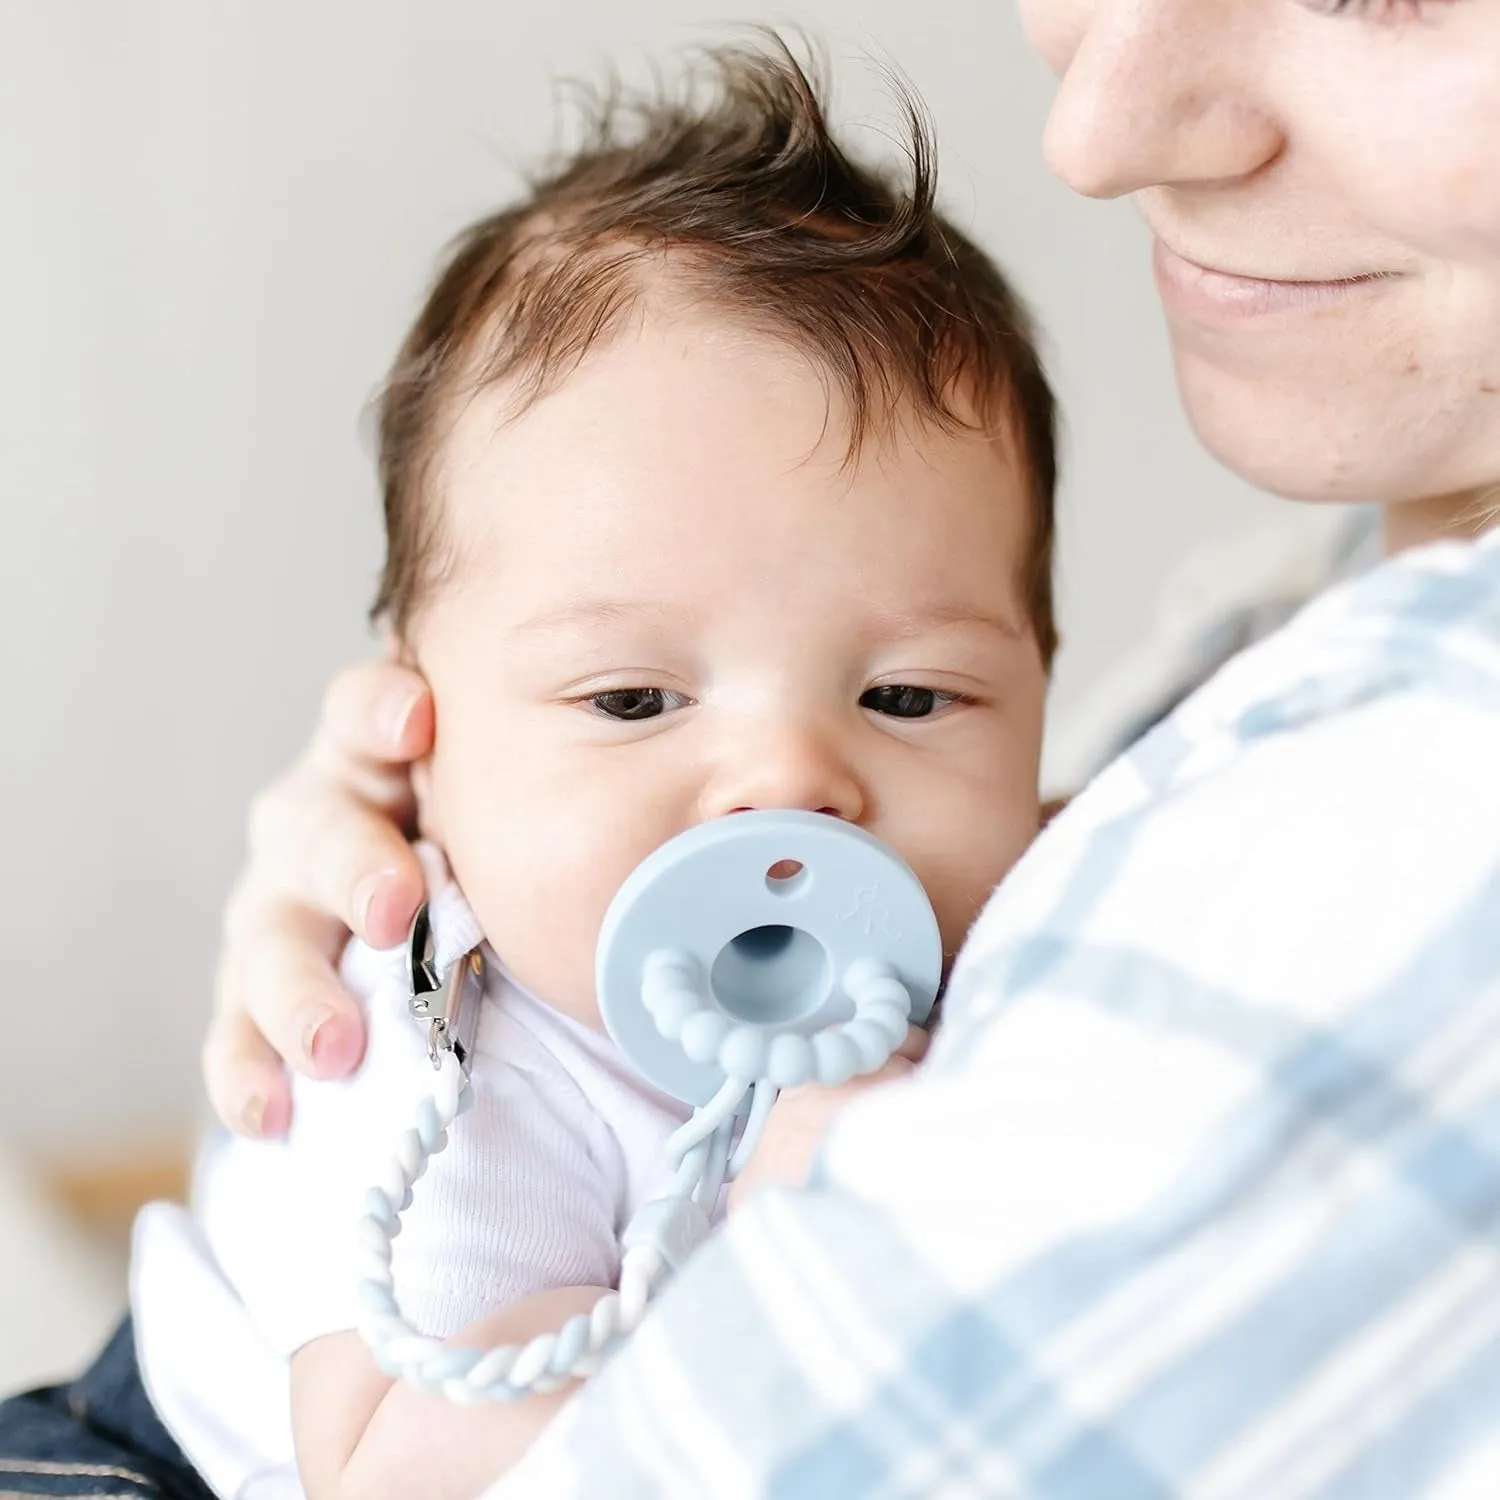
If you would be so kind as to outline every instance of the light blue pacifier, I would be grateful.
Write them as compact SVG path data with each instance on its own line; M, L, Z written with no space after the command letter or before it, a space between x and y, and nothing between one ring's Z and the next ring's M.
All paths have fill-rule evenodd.
M940 986L942 953L937 921L918 879L901 859L872 835L835 817L802 811L750 811L715 820L678 835L643 861L618 891L601 925L596 955L597 998L608 1033L628 1060L653 1085L696 1109L667 1144L672 1185L638 1212L624 1231L619 1288L553 1333L489 1350L452 1347L409 1326L397 1308L390 1269L392 1242L416 1181L471 1098L464 1041L466 998L482 966L478 948L440 975L433 970L425 908L417 915L409 944L413 1015L426 1024L437 1081L379 1183L370 1189L360 1227L362 1332L384 1372L460 1402L518 1399L593 1373L614 1346L637 1326L656 1290L708 1234L722 1189L749 1160L779 1089L811 1082L834 1085L881 1068L904 1040L909 1023L926 1021Z
M708 822L677 836L643 861L621 887L602 922L597 948L596 984L599 1009L613 1041L648 1081L682 1101L705 1106L732 1077L787 1087L815 1080L833 1085L881 1066L904 1037L908 1020L920 1024L929 1014L941 980L941 939L927 896L910 868L872 834L827 815L798 811L749 811Z

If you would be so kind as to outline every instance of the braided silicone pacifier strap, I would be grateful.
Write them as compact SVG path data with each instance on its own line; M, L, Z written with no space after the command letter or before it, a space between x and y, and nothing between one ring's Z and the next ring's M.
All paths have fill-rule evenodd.
M487 1351L455 1346L416 1331L400 1314L391 1273L392 1245L418 1179L471 1099L464 1042L465 970L480 971L476 949L440 977L415 942L431 942L423 914L413 928L413 1013L427 1023L436 1084L368 1197L359 1226L361 1329L383 1372L459 1402L518 1399L593 1373L615 1344L637 1327L654 1292L708 1234L721 1191L749 1160L779 1089L810 1083L835 1086L879 1069L931 1008L940 976L941 950L935 918L915 876L894 854L863 831L818 814L744 813L690 830L650 856L622 887L601 928L597 971L601 1011L616 1045L652 1082L698 1107L667 1143L671 1188L636 1214L623 1235L620 1286L554 1332Z

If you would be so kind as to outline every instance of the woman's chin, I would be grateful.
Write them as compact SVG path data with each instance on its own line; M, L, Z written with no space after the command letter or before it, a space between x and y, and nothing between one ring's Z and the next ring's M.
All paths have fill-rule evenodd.
M1351 502L1432 494L1436 467L1447 463L1444 445L1385 405L1364 401L1354 385L1269 378L1240 378L1179 354L1177 372L1183 407L1200 442L1217 461L1256 487L1283 498L1306 502ZM1382 428L1373 426L1370 413L1383 410L1390 419Z

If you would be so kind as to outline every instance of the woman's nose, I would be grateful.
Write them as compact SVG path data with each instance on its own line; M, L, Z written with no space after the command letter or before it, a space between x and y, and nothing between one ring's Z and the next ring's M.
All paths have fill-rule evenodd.
M1261 56L1260 37L1269 34L1259 0L1088 0L1070 7L1071 26L1066 41L1053 57L1061 82L1046 128L1044 150L1050 166L1072 189L1091 197L1116 197L1148 187L1222 183L1247 177L1276 158L1285 144L1264 84L1272 60Z
M865 813L866 797L859 777L835 736L804 725L780 725L765 732L742 737L729 748L705 790L703 812L705 818L741 811L775 809L811 810L857 823Z

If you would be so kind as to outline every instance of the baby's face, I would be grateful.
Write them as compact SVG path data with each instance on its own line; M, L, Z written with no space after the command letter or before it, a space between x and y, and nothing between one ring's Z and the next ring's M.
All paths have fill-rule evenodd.
M419 779L424 829L440 842L496 953L521 985L575 1018L598 1025L592 972L597 934L608 904L635 865L669 838L702 821L745 809L812 809L857 822L896 849L924 883L951 956L995 884L1034 836L1045 674L1020 601L1018 578L1026 534L1025 482L1007 439L945 434L910 422L898 440L871 438L854 469L843 467L848 432L819 372L796 351L709 314L654 317L599 351L519 419L504 420L501 394L476 398L457 422L437 473L454 570L419 612L410 641L437 703L436 749Z

